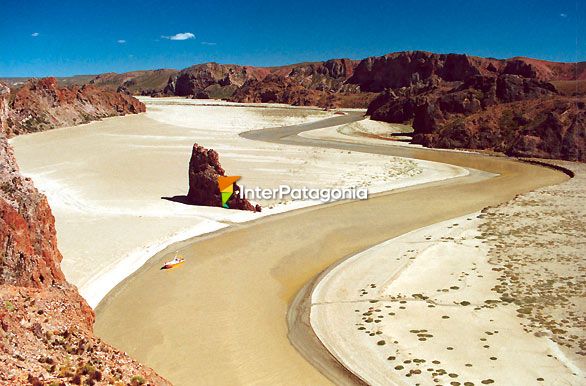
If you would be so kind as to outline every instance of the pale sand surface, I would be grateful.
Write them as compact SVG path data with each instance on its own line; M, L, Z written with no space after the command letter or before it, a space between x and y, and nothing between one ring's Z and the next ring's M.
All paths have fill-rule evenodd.
M214 208L188 206L160 198L187 194L187 168L193 142L216 149L220 155L222 164L229 175L242 175L241 185L271 188L285 183L295 187L307 186L316 188L333 187L366 186L373 192L464 175L467 170L439 164L335 150L278 145L249 141L237 135L244 130L317 121L333 116L330 112L272 105L255 108L223 104L217 101L201 101L178 98L142 98L148 105L146 114L113 118L84 125L17 137L11 140L23 173L33 179L37 187L47 195L55 217L59 245L64 257L62 267L69 281L78 286L82 294L94 308L110 289L138 268L154 254L175 242L226 227L230 224L319 203L319 201L289 202L260 202L274 208L267 208L260 214Z
M289 342L286 316L289 304L304 285L334 262L403 233L479 210L509 200L516 194L565 180L566 176L556 171L501 158L453 152L441 152L400 147L343 143L286 136L304 130L297 128L248 132L245 137L280 143L330 147L445 162L462 167L480 169L500 176L490 178L479 173L441 183L425 184L375 196L365 201L334 203L260 219L223 230L178 246L188 259L182 268L169 272L161 272L158 265L172 253L172 249L159 253L137 272L115 288L97 309L96 333L149 365L178 385L205 384L327 384L329 380L302 358ZM315 358L324 353L304 336L293 331L289 337L295 345L307 348L303 355L325 372L330 364L327 359L317 363ZM345 373L327 373L338 385L354 381Z
M555 355L576 373L582 376L581 383L586 385L586 292L586 164L560 161L548 161L569 169L575 173L575 177L564 183L539 189L519 196L511 201L485 211L480 229L490 248L488 255L491 261L499 267L498 285L494 287L495 294L504 302L514 307L525 332L548 340Z
M399 124L376 121L367 118L359 121L303 132L298 135L302 137L312 139L329 140L339 142L380 145L397 146L419 148L423 148L422 145L410 143L411 137L405 134L413 133L413 129L409 126ZM436 149L437 151L450 152L473 152L473 151L458 149Z
M365 118L364 120L303 132L299 134L302 137L313 139L332 140L341 142L358 143L367 143L380 145L382 144L422 148L422 145L413 144L409 143L410 137L404 134L412 133L413 129L409 126L378 121Z
M498 284L499 272L492 269L501 266L489 259L490 245L484 240L480 227L484 222L478 212L422 228L385 242L351 257L329 270L316 285L311 296L311 326L329 351L350 370L368 383L375 385L395 384L446 385L484 384L515 385L545 384L550 385L575 385L585 381L575 364L559 354L559 347L545 337L526 333L518 317L516 304L500 304L499 294L491 289ZM534 277L520 277L525 282Z

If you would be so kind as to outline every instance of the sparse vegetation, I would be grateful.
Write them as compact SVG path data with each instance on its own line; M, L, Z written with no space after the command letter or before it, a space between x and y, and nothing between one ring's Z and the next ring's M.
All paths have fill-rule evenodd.
M10 312L15 310L15 306L14 305L11 301L7 300L4 303L4 308L8 311Z
M139 386L144 384L145 382L144 378L142 376L136 375L132 377L130 381L131 382L131 386Z

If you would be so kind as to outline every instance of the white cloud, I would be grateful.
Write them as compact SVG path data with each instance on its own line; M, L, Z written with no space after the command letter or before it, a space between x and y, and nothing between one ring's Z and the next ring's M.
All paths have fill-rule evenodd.
M560 13L560 17L566 18L567 16L567 14L565 13Z
M30 35L33 37L38 37L39 35L39 33L37 32L35 32Z
M178 33L174 35L168 36L160 36L163 38L171 40L182 40L195 39L195 35L193 33L189 32L186 32L182 33Z
M117 39L117 43L121 44L125 44L126 42L127 41L123 39L119 39L118 41Z
M206 41L200 43L203 45L210 46L215 46L218 44L214 42L204 42Z

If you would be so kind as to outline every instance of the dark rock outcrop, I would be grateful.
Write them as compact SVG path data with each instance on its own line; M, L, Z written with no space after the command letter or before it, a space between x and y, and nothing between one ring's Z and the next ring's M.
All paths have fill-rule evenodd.
M122 93L128 95L132 95L128 88L125 86L119 86L116 91L118 93Z
M168 95L185 96L191 96L205 93L209 96L212 94L222 94L222 91L226 88L233 91L235 86L240 88L248 79L261 79L268 72L263 69L252 67L233 65L224 65L212 62L193 66L185 69L173 76L169 78L168 83L163 92Z
M408 51L395 53L378 57L372 57L362 60L355 69L352 77L348 79L348 83L359 85L362 91L380 92L388 88L392 89L411 86L435 77L447 82L462 81L470 76L483 74L488 72L488 64L498 65L498 61L487 59L458 54L437 54L421 51Z
M446 76L429 78L426 86L420 81L409 86L383 92L370 105L367 113L374 119L397 123L411 123L414 129L413 141L429 147L482 149L502 152L506 154L548 158L557 158L585 161L583 113L577 100L560 96L552 84L539 79L540 72L530 64L517 60L502 63L500 71L494 64L495 74L474 74L465 76L459 81L445 80Z
M483 149L491 150L515 156L564 159L586 162L586 99L577 102L574 98L556 96L508 103L509 104L496 105L469 116L462 116L438 124L434 130L415 134L414 141L429 147Z
M240 88L235 93L230 99L231 101L247 103L281 103L299 106L315 106L332 107L335 96L334 95L323 91L313 90L306 88L287 77L279 75L272 74L261 80L252 79L248 81Z
M57 127L85 123L107 117L145 112L145 105L125 92L115 92L102 89L92 85L59 87L55 78L31 79L17 90L11 91L7 104L8 113L5 118L4 132L9 136L52 129Z
M191 158L189 164L189 189L187 197L188 201L195 205L213 206L222 207L222 202L220 190L218 184L218 176L225 176L225 172L220 163L218 153L212 149L207 149L197 144L194 144ZM234 193L230 198L227 203L230 209L235 209L261 212L261 207L258 205L254 206L246 199L240 198L239 193L240 189L238 185L234 183Z

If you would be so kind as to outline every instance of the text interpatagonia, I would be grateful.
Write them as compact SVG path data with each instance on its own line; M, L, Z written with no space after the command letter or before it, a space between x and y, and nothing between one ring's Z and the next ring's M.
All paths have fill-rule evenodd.
M241 185L239 195L241 199L245 198L255 200L263 199L266 200L281 200L288 197L294 200L318 200L324 202L328 202L349 199L367 200L368 196L368 189L364 187L332 188L323 188L323 189L303 187L299 188L293 188L287 185L280 185L276 188L262 188L258 187L252 188L247 188Z

